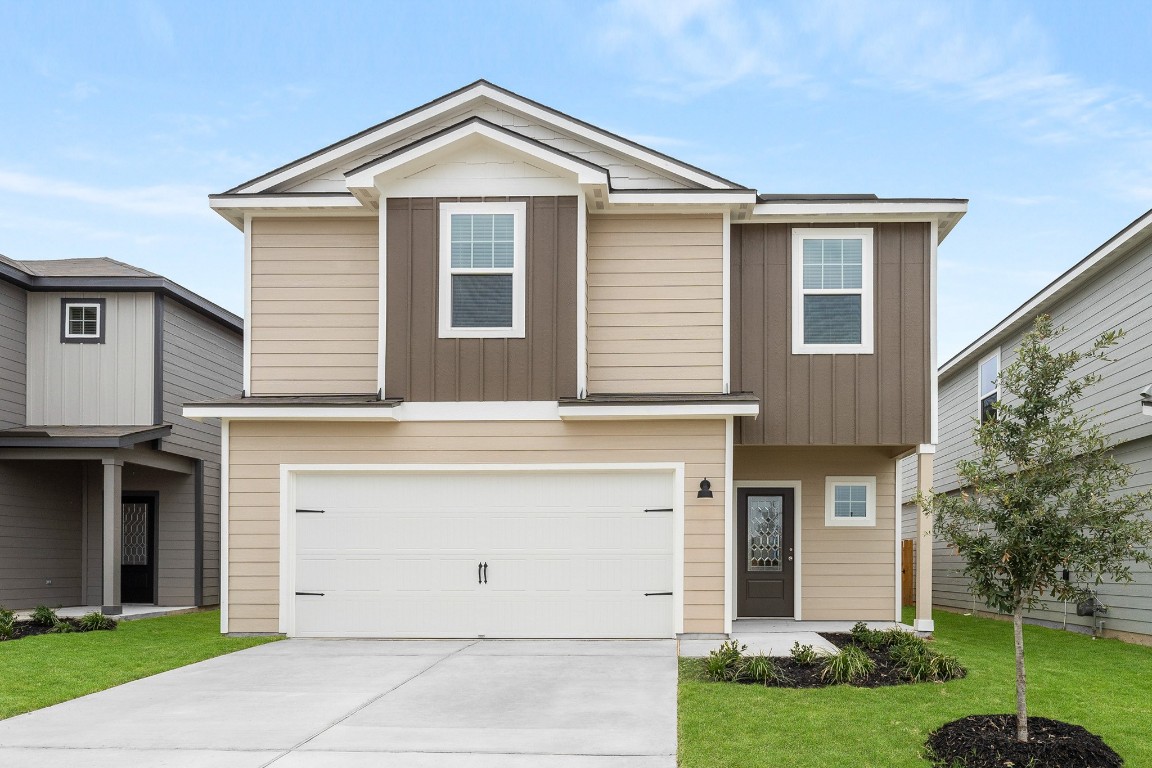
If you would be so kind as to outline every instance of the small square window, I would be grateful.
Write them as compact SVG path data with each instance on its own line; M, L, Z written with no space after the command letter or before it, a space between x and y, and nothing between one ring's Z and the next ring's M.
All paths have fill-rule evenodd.
M498 338L524 337L525 229L525 203L443 203L440 210L441 221L439 311L439 335L443 338L491 337Z
M826 477L826 526L876 526L876 477L866 476L864 477Z
M63 299L62 304L62 314L61 341L65 343L104 343L105 337L104 329L105 323L105 299Z

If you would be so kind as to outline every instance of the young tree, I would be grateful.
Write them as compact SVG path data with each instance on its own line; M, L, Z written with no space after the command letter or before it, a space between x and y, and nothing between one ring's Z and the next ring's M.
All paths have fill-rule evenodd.
M1064 329L1054 329L1050 317L1041 315L1019 345L1017 360L999 374L1001 400L991 417L973 430L979 457L958 463L961 493L918 496L917 501L935 520L934 531L961 554L973 593L994 610L1013 615L1016 670L1017 740L1028 742L1028 729L1022 620L1024 610L1043 605L1044 595L1060 600L1076 600L1084 591L1061 578L1063 569L1094 579L1098 585L1105 575L1117 581L1131 581L1131 563L1152 561L1146 549L1152 541L1152 522L1141 514L1152 504L1152 493L1122 493L1133 470L1115 459L1104 436L1087 411L1075 408L1089 387L1100 381L1099 373L1085 373L1083 368L1093 361L1107 362L1106 352L1124 335L1120 330L1105 332L1085 351L1054 352L1051 345Z

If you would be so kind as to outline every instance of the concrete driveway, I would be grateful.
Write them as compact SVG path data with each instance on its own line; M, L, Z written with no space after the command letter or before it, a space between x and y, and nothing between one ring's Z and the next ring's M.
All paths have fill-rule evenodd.
M150 766L236 768L317 766L443 768L675 768L677 662L674 641L418 641L289 640L241 651L0 722L0 765L35 765L39 768Z

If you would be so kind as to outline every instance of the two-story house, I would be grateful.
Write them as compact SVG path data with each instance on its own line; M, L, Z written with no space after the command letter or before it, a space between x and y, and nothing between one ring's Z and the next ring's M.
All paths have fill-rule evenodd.
M196 422L181 415L182 403L235 391L241 380L242 324L240 318L159 275L106 258L22 262L0 257L0 605L14 609L36 606L101 606L106 614L119 614L126 603L192 607L219 603L220 427L216 421Z
M958 462L977 454L972 432L1001 396L998 378L1001 369L1016 361L1016 349L1037 315L1047 313L1064 332L1056 339L1056 351L1086 348L1105 331L1121 328L1126 336L1109 353L1112 363L1091 365L1102 377L1079 405L1099 424L1119 460L1134 468L1129 490L1145 490L1152 486L1152 358L1152 219L1151 210L1112 237L945 363L939 370L941 432L933 483L936 492L959 491ZM1097 574L1066 574L1082 586L1094 588L1108 612L1103 616L1103 633L1145 643L1152 643L1152 567L1133 563L1133 582L1094 584ZM972 612L987 610L972 594L962 571L964 561L939 540L935 544L934 602L941 607ZM1092 632L1097 617L1077 615L1076 605L1052 600L1046 609L1026 613L1028 621ZM905 504L905 536L922 548L915 532L918 514L914 504ZM902 496L906 502L915 496L914 466L905 466Z
M369 637L661 637L727 634L741 619L899 619L896 458L918 452L930 467L934 408L936 248L967 209L963 200L761 194L481 80L211 198L211 206L244 233L247 315L243 392L234 398L189 404L186 416L224 420L223 631ZM932 628L926 606L919 627Z

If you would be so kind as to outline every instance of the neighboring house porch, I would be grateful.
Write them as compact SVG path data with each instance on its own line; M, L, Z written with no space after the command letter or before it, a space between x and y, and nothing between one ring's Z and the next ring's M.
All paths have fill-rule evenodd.
M204 461L150 448L172 431L170 425L110 427L24 427L0 431L0 524L19 535L4 538L4 555L0 562L0 605L10 608L28 608L41 604L52 606L99 605L106 614L120 614L125 603L164 606L196 606L204 603Z

